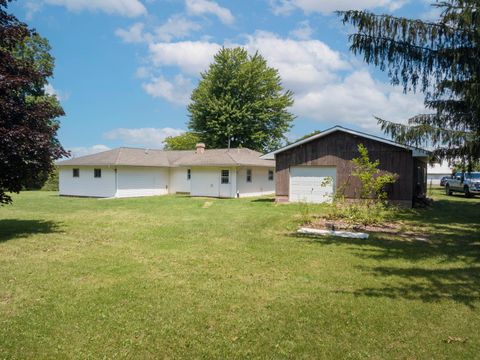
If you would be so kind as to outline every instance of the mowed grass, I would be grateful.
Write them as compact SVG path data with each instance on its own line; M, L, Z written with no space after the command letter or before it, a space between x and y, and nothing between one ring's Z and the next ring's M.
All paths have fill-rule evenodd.
M447 197L436 191L434 207L426 210L406 211L399 217L410 227L415 227L428 237L427 242L382 235L372 236L367 240L332 238L315 239L298 237L293 233L307 213L323 213L325 207L272 203L269 198L224 200L173 196L112 200L61 198L52 192L26 192L14 197L14 205L0 208L0 358L179 358L358 359L471 359L480 357L480 199L467 199L461 196Z

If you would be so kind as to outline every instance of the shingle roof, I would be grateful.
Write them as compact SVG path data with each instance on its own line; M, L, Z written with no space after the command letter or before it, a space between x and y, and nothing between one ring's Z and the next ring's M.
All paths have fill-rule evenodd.
M202 153L198 153L194 150L176 151L170 151L146 149L121 147L107 151L57 162L58 166L152 166L165 167L192 166L249 166L274 167L274 161L260 159L261 153L246 148L232 149L207 149Z
M412 157L428 157L430 153L426 150L415 147L402 144L386 139L373 135L339 126L337 125L326 130L306 138L285 146L274 151L266 154L261 157L263 159L273 159L275 155L284 151L295 147L313 140L319 138L326 136L336 131L340 131L363 137L381 142L406 149L412 151Z

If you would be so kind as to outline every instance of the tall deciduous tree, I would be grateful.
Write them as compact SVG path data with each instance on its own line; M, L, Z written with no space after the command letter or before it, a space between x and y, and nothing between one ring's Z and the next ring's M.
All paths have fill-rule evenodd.
M293 92L283 90L280 77L277 70L268 66L266 60L259 54L249 55L245 49L239 48L223 48L214 56L214 61L206 72L201 74L201 79L197 88L193 91L188 109L190 116L189 128L198 133L207 146L215 148L236 147L246 147L260 151L270 150L278 146L285 138L285 134L291 126L294 117L287 109L293 105Z
M165 145L165 150L192 150L196 148L196 144L200 142L200 138L197 134L190 132L186 132L182 134L177 136L172 136L166 137L164 141Z
M405 91L420 90L425 94L425 105L432 113L420 114L410 119L407 124L400 124L377 118L383 130L401 142L419 146L433 146L435 155L440 158L472 165L480 158L480 45L480 3L476 0L445 0L434 3L442 12L438 21L430 22L414 19L401 18L385 15L380 16L369 12L355 11L340 12L344 22L354 26L356 32L350 36L351 50L355 53L361 54L366 62L374 65L387 72L393 84L402 85Z
M57 131L59 127L58 117L64 114L63 110L55 97L46 94L44 89L48 82L48 78L52 76L54 63L47 40L42 38L33 30L6 11L9 0L0 0L0 204L11 203L11 198L6 192L19 192L23 187L46 177L54 168L53 161L68 154L62 147L57 138Z

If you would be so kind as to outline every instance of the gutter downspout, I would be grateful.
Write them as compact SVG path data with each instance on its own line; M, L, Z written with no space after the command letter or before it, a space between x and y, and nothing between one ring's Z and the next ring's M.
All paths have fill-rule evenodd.
M118 178L117 180L118 175L117 168L114 169L115 175L115 193L114 197L117 197L118 189Z

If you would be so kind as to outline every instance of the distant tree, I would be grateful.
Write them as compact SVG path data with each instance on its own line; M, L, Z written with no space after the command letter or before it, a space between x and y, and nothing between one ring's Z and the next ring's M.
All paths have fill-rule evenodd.
M288 142L288 144L292 144L300 141L310 137L318 134L322 132L319 130L315 130L291 142Z
M471 172L479 172L480 170L480 161L474 162L468 165L461 161L456 161L451 164L451 166L453 170L452 172L464 172L462 173Z
M35 174L37 175L32 178L27 178L24 180L22 190L38 190L42 188L46 183L50 176L50 174L45 172L41 172L40 174Z
M278 147L285 138L285 134L290 128L294 117L287 109L293 105L293 93L289 91L284 91L278 71L268 66L266 60L259 54L249 55L245 49L239 48L222 48L214 57L214 61L206 72L201 74L201 80L191 96L191 102L188 108L190 115L189 127L192 131L197 132L208 147L216 148L235 147L246 147L260 151L267 151Z
M195 149L196 144L200 142L200 138L197 134L190 132L186 132L182 134L177 136L172 136L165 138L164 142L165 146L165 150L190 150Z
M432 4L442 11L439 20L434 22L417 19L410 19L385 15L378 15L364 11L348 11L339 13L344 22L355 27L355 33L350 36L351 51L363 55L364 61L387 71L392 83L403 85L404 91L421 90L425 95L425 104L433 113L418 115L409 120L408 124L400 124L377 118L383 130L400 142L420 146L433 146L435 157L453 162L459 160L469 168L480 159L480 11L480 2L476 0L441 0Z
M19 192L23 188L47 178L54 168L54 160L68 155L57 139L57 131L59 127L58 117L65 114L56 97L47 95L44 89L53 73L54 59L49 53L50 47L47 40L41 37L33 30L6 11L7 5L10 0L0 0L0 204L11 203L11 198L6 192Z
M59 189L59 170L57 166L52 173L50 175L41 188L41 190L46 191L58 191Z

